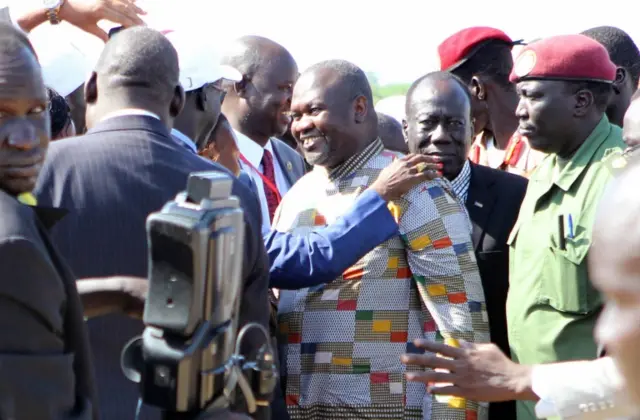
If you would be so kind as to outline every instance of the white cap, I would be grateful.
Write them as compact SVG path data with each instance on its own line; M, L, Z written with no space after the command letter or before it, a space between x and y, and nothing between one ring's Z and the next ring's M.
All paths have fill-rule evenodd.
M72 41L61 34L52 31L44 31L31 35L30 39L38 56L39 61L42 68L42 72L45 85L53 89L62 96L67 96L72 93L84 83L92 69L88 58L84 52Z
M405 107L406 97L403 95L397 95L388 97L379 100L375 106L376 111L390 116L397 120L402 124L402 120L405 119Z
M181 30L179 31L162 31L165 35L172 43L178 54L180 73L180 82L186 92L197 89L207 84L216 82L223 79L235 82L242 81L242 74L236 69L230 66L221 64L221 55L214 45L208 41L208 37L204 34L197 34Z

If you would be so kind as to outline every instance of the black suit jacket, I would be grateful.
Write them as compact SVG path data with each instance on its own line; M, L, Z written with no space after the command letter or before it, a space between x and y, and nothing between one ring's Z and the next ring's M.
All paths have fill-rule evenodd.
M82 308L73 276L51 245L46 229L57 220L55 209L33 208L20 203L13 197L0 190L0 266L2 271L0 289L0 419L91 419L93 410L98 407L94 399L94 386L89 347Z
M473 226L472 239L484 290L489 321L491 338L505 354L510 355L506 319L506 302L509 283L509 258L507 242L510 233L516 221L526 190L528 181L523 177L487 167L471 163L471 178L466 205ZM490 405L490 420L502 420L515 419L515 403L510 402Z
M150 212L157 211L185 187L190 172L215 170L230 173L225 169L187 150L170 136L169 132L159 120L146 116L122 116L103 121L85 135L52 143L36 189L40 202L69 210L70 214L51 232L56 247L67 259L78 278L120 275L147 276L147 243L145 221ZM137 385L126 380L120 369L120 353L127 341L142 331L143 323L118 314L88 320L103 419L132 419L139 393ZM245 214L246 229L243 268L244 287L240 312L240 325L253 321L268 327L269 312L268 299L268 263L260 231L261 221L258 201L247 187L234 180L232 193L239 197ZM258 347L263 341L258 334L247 337L252 348ZM144 408L140 418L157 418L156 410Z

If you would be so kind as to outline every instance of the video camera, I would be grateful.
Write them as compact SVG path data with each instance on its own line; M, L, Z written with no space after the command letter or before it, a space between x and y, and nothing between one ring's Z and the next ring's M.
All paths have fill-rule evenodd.
M127 378L140 384L141 395L138 412L142 403L162 408L165 419L181 419L212 418L214 411L228 408L234 402L236 385L242 391L247 412L254 413L260 405L268 410L269 400L278 378L268 332L261 324L248 324L237 334L239 305L242 286L242 259L244 239L244 217L237 198L231 195L232 180L230 176L219 172L192 173L188 179L187 190L165 205L161 211L150 215L147 220L149 252L149 290L143 318L146 327L142 335L129 342L122 352L122 369ZM242 340L246 332L253 328L261 329L265 337L265 345L261 348L255 361L247 362L239 353Z

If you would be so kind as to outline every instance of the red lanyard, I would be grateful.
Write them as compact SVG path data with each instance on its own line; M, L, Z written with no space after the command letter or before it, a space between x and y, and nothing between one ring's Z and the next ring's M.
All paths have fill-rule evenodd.
M249 161L241 152L240 156L240 160L245 164L251 168L255 173L259 175L263 182L266 187L268 188L276 195L278 203L281 201L281 196L275 184L270 180L253 165ZM275 166L274 171L275 173Z

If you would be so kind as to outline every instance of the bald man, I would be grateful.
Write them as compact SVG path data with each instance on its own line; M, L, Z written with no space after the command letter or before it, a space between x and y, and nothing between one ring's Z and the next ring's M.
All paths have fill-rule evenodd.
M144 27L135 27L118 32L107 44L86 84L87 122L90 129L86 135L54 143L36 188L37 196L43 203L68 209L74 215L59 224L53 237L56 246L69 261L75 274L82 277L95 277L116 274L129 274L146 278L148 271L148 253L145 223L148 214L159 209L179 192L185 189L189 173L200 171L217 171L233 175L220 165L203 159L185 148L172 138L169 131L184 102L184 91L180 85L177 53L167 38L157 31ZM129 419L134 415L139 394L138 386L126 380L120 369L120 353L127 341L142 332L143 323L117 315L107 315L88 321L97 374L101 416L106 419ZM259 206L251 191L234 178L231 193L239 198L245 217L245 249L243 255L243 287L239 323L256 322L268 328L268 262L261 236ZM257 350L263 343L257 335L248 336L247 354L252 358L251 349ZM158 418L160 414L146 406L142 411L141 419Z
M383 143L386 149L404 154L408 154L409 150L405 141L402 130L402 126L400 122L394 118L384 113L377 112L378 120L378 128L379 136Z
M414 187L401 199L389 203L400 233L373 249L336 279L325 285L293 291L280 291L279 326L283 376L289 413L293 419L376 418L419 419L458 418L478 414L478 419L485 419L486 409L471 401L451 403L426 396L424 386L405 383L399 357L407 348L413 349L412 340L418 337L435 340L464 338L473 341L489 341L483 292L470 236L471 226L462 204L454 198L448 181L439 178ZM373 106L371 88L363 71L349 62L334 60L316 64L302 74L294 89L292 104L292 134L302 146L307 161L317 167L296 184L283 199L274 227L279 230L309 234L335 222L376 178L381 170L402 155L385 150L378 136L378 121Z
M594 284L605 294L606 302L596 329L596 337L617 360L607 357L589 361L567 362L530 366L514 364L493 344L468 346L463 350L444 345L424 341L416 344L427 352L422 355L407 355L402 358L405 363L416 364L428 369L421 373L412 375L409 380L432 384L436 382L451 383L451 387L431 388L432 392L491 401L527 400L536 401L536 413L539 419L554 416L575 420L599 420L615 418L627 418L640 408L640 393L637 351L640 331L637 327L640 292L636 286L637 255L630 251L637 249L640 233L636 233L638 206L635 184L640 176L639 162L637 154L626 152L628 167L621 172L621 179L610 185L600 202L594 226L593 248L598 250L589 255L589 268ZM640 145L640 93L636 92L624 118L623 137L631 152ZM456 373L435 372L435 369L450 369ZM623 390L628 390L632 401L623 395ZM450 358L435 357L436 353ZM623 281L633 278L633 283Z
M222 111L234 128L239 148L242 169L249 174L257 188L258 197L261 205L263 235L268 232L277 207L283 197L291 187L305 172L304 160L296 151L277 138L283 135L287 131L290 121L289 111L293 86L298 76L298 67L292 55L282 46L266 38L255 36L246 36L235 41L228 55L221 62L242 72L242 81L235 84L234 88L229 90L222 107Z
M473 130L471 120L472 98L469 90L464 82L449 72L433 72L422 77L412 84L407 95L406 117L407 121L406 135L410 151L435 157L441 163L444 176L451 182L454 192L465 205L473 226L472 239L485 293L492 341L506 353L510 351L506 319L506 303L509 286L509 252L507 241L518 215L527 187L527 180L517 175L474 163L468 157L473 138ZM511 403L490 405L490 420L500 420L515 417L515 405Z

